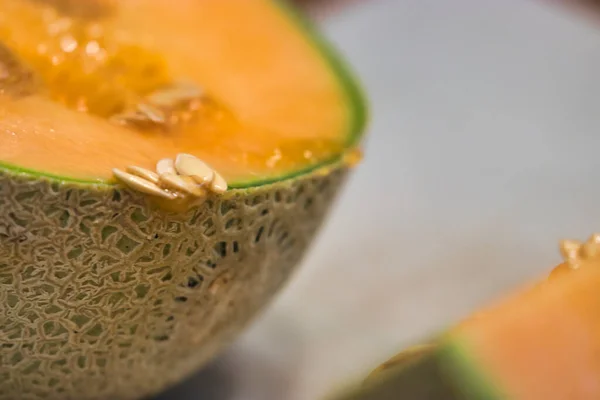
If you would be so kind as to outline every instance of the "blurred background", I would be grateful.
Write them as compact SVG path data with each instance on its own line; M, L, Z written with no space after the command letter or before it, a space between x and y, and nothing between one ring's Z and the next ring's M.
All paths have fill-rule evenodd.
M304 3L330 40L338 46L361 79L370 98L372 118L363 162L356 170L299 272L255 324L219 359L191 379L155 400L315 400L362 379L375 367L408 345L414 344L511 287L546 272L559 261L558 241L566 237L583 239L600 228L600 119L599 115L600 25L595 17L566 11L554 1L514 0L376 0L319 2L315 0Z

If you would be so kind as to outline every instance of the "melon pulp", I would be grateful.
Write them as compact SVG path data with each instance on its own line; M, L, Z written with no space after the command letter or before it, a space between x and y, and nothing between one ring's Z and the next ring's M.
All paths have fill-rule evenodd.
M95 0L95 15L75 14L83 6L66 2L1 0L0 43L30 74L10 86L29 85L33 93L16 101L8 86L0 98L0 162L4 165L70 179L105 182L111 178L111 169L133 165L153 169L157 160L175 153L191 153L207 162L235 186L246 186L274 180L330 162L356 143L364 121L359 94L344 72L328 61L282 6L271 1L224 0L140 1L114 2ZM182 80L192 83L206 93L209 104L201 104L187 123L172 127L168 132L130 129L107 122L107 118L139 103L144 96Z
M0 400L40 399L123 400L146 398L183 379L216 355L265 307L293 272L313 240L354 161L365 123L364 101L348 70L315 30L283 2L263 0L126 0L0 0ZM111 170L132 165L154 170L157 160L187 152L201 158L225 177L231 189L221 195L208 194L205 201L175 211L158 206L146 195L113 181ZM171 98L166 119L137 121L129 116L149 99L191 88L203 94L181 104Z

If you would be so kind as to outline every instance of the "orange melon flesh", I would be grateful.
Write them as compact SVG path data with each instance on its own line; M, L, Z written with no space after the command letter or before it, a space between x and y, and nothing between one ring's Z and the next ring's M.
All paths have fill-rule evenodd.
M355 400L404 398L419 400L600 400L600 266L596 260L584 267L567 269L564 265L559 266L549 279L523 288L493 305L482 309L446 332L416 357L409 357L386 373L371 378L365 386L338 399Z
M132 0L106 3L107 14L92 19L66 13L54 6L62 1L0 0L0 41L40 78L39 90L30 95L16 98L7 91L0 95L0 164L76 179L99 181L110 180L112 168L123 168L132 165L153 169L159 159L183 152L193 154L207 162L230 181L261 180L317 165L342 153L347 147L357 129L355 100L350 99L348 88L316 45L279 4L266 0ZM107 116L133 94L142 96L179 78L195 84L207 93L210 103L202 104L197 120L166 133L115 125ZM107 59L124 70L119 76L105 66Z
M542 400L585 400L600 399L600 269L595 266L560 275L521 291L459 325L450 335L450 345L459 351L453 352L473 373L463 376L463 385L470 385L477 379L479 385L488 386L489 399Z

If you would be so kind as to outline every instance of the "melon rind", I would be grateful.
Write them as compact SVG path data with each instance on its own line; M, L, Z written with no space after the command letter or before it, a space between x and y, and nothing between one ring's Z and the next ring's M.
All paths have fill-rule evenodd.
M339 163L326 170L319 170L298 178L256 188L232 190L182 214L153 209L144 196L118 186L100 185L91 190L89 184L58 182L0 170L0 345L0 400L36 399L121 400L142 398L160 391L194 371L212 357L247 324L287 280L312 240L348 171L346 164Z
M453 335L446 337L437 350L437 355L444 370L448 380L460 395L458 397L468 400L501 400L510 398L502 394L502 390L499 386L494 384L494 380L487 372L484 365L477 360L477 355L473 353L469 345L458 337Z

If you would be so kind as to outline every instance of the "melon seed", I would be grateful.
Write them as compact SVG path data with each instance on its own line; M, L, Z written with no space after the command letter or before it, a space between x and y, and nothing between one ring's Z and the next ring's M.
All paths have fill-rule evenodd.
M109 121L119 125L125 126L129 125L138 126L143 126L153 122L149 119L147 115L140 111L127 111L122 113L113 115L109 119Z
M600 253L600 235L596 233L591 236L583 245L581 250L583 254L587 259L597 257Z
M215 171L214 173L214 177L210 185L210 189L214 192L218 194L221 194L227 191L227 183L223 177Z
M130 166L125 170L129 173L137 176L147 180L155 184L158 184L159 180L159 175L152 171L148 170L147 169L135 166Z
M156 171L159 175L168 174L174 174L176 173L173 160L168 158L166 158L158 161L156 167Z
M213 181L215 174L213 170L206 164L198 158L189 154L181 153L177 155L175 162L175 167L178 173L182 175L191 177L195 181L200 184L204 184Z
M171 173L166 173L160 175L159 179L162 186L170 189L180 191L199 197L205 196L205 191L200 187L191 179L187 179L178 175Z
M203 93L202 90L193 84L179 83L171 87L156 91L147 97L147 101L155 106L165 109L171 109L182 103L188 102L201 97Z
M572 240L563 240L560 244L560 250L563 257L568 266L573 269L578 269L581 259L581 255L582 243L578 241Z
M165 191L155 184L147 180L135 175L122 171L118 169L114 168L113 173L119 180L131 188L140 192L161 197L168 199L175 199L176 195L172 193Z
M137 107L138 111L140 112L151 121L156 124L165 124L166 118L164 114L161 110L156 107L149 104L144 103L140 103Z

